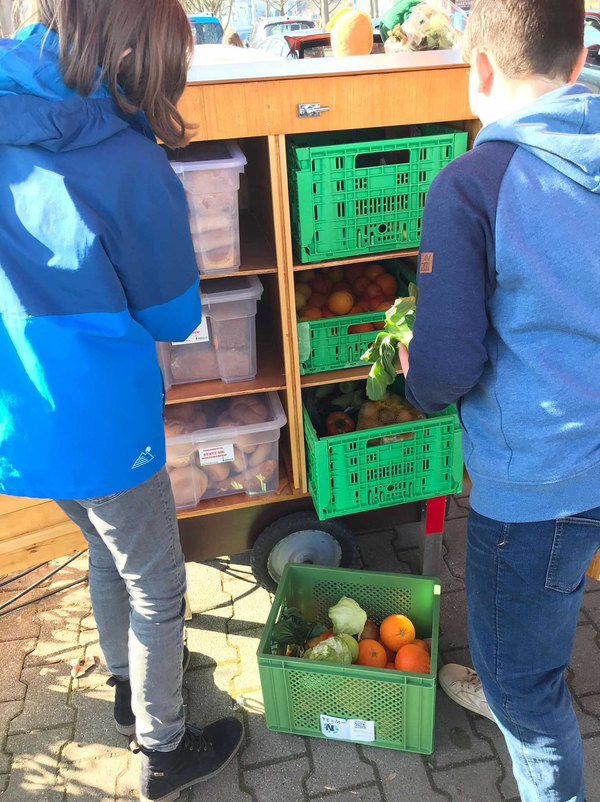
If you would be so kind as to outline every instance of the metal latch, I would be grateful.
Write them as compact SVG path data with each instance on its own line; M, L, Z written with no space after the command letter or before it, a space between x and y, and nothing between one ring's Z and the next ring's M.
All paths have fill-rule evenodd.
M330 107L322 106L318 103L299 103L298 106L298 115L300 118L307 117L318 117L322 112L326 112L330 110Z

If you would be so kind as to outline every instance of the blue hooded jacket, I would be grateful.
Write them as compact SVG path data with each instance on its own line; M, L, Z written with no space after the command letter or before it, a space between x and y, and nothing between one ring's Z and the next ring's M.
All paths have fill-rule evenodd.
M479 514L505 522L546 521L600 507L600 98L579 86L567 86L546 94L516 114L482 128L473 150L453 162L436 178L429 193L423 223L417 311L406 391L413 404L429 412L459 401L465 460L472 483L471 505Z
M0 493L45 498L86 498L116 493L141 483L162 467L166 456L162 422L163 390L154 341L183 341L200 322L199 283L183 188L155 140L143 113L130 117L120 111L103 83L86 99L64 86L58 63L58 37L39 24L21 30L14 40L0 40Z

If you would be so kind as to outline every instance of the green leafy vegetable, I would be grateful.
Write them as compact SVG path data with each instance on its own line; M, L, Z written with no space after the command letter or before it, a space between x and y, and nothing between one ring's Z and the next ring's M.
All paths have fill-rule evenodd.
M328 614L333 624L333 629L336 635L344 633L350 635L357 635L363 630L367 617L367 613L360 607L356 601L348 597L342 597L339 602L328 610Z
M352 653L349 646L342 636L333 636L319 643L305 653L303 657L312 660L350 664L352 661Z
M291 607L284 610L273 628L272 639L282 653L286 653L292 656L302 656L306 647L307 641L323 633L326 628L320 624L306 620L297 608Z
M373 364L367 382L367 397L374 401L381 400L385 395L388 386L394 383L399 362L398 346L401 342L407 347L412 338L415 317L417 297L417 286L411 283L409 287L410 296L397 299L392 307L386 312L384 329L379 332L374 342L361 357L361 360Z

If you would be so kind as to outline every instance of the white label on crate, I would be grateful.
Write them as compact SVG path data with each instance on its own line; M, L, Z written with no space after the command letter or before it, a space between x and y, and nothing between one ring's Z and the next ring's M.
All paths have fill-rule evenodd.
M375 729L374 722L356 719L352 719L348 720L343 718L329 716L321 714L320 717L321 731L324 736L332 739L357 741L364 742L373 742L375 739Z
M172 345L180 345L194 343L199 343L208 342L210 339L208 329L208 321L205 317L200 324L185 341L173 342Z
M223 445L201 448L198 449L200 464L201 466L234 461L234 448L233 444L223 444Z

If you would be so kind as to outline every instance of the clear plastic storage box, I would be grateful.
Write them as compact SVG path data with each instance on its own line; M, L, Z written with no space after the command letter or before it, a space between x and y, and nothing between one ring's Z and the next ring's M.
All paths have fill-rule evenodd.
M257 276L237 276L202 280L200 293L203 310L203 322L186 341L179 343L158 343L158 354L166 388L179 384L220 378L224 383L251 380L256 376L256 328L255 321L257 302L263 294L263 285Z
M238 145L230 140L200 143L194 143L178 153L180 160L171 162L172 167L183 183L188 203L190 225L200 274L211 274L239 269L240 263L240 250L238 193L241 174L247 161Z
M243 492L249 496L269 493L277 490L279 482L279 445L280 431L287 421L278 393L272 392L186 403L167 407L165 417L167 465L177 509L194 508L201 500Z

